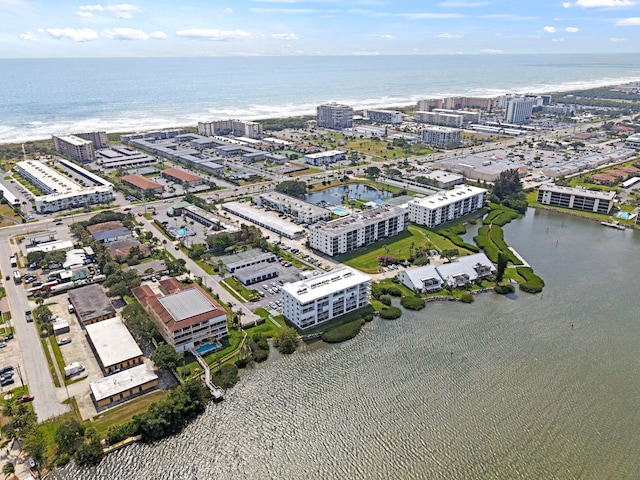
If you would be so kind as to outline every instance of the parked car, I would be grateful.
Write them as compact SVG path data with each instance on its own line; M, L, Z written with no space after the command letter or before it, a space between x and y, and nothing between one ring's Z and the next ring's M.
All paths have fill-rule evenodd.
M10 371L11 372L15 371L14 370L14 367L11 365L7 365L9 366L6 366L1 369L0 370L0 375L2 375Z
M35 397L34 395L25 395L21 397L18 400L19 403L24 403L33 401Z
M7 378L3 379L0 379L0 386L5 386L10 385L15 383L15 380L12 378Z
M6 341L0 341L0 348L4 348L8 346L7 345Z
M60 346L65 345L71 343L72 340L69 338L66 337L59 339L57 343Z

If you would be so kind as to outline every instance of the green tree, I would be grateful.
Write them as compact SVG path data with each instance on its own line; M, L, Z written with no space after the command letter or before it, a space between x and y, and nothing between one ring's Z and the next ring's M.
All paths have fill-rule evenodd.
M273 337L273 342L275 347L283 354L290 354L294 352L296 348L296 342L298 335L294 329L290 327L285 327L277 331Z
M44 455L47 447L45 438L43 433L39 426L34 424L26 433L24 439L22 446L23 450L25 451L36 461L37 465L41 465L44 459Z
M162 344L151 354L151 360L160 368L171 370L175 370L177 367L181 359L181 354L177 353L174 348L170 345L166 344Z
M104 456L102 446L98 437L95 436L86 443L81 443L76 450L74 457L77 463L82 466L99 464L103 457Z
M498 178L494 183L492 194L501 202L509 198L518 198L522 192L522 186L519 175L517 170L511 169L501 172Z
M364 171L365 176L366 176L375 180L379 175L380 175L381 171L378 167L374 166L373 166L366 168Z
M496 282L501 282L504 276L504 273L506 269L509 258L506 254L502 253L501 252L498 256L497 267L496 278Z
M55 440L60 450L65 453L72 455L77 449L80 444L83 440L85 432L85 428L81 423L74 419L69 419L60 424L55 433Z
M39 305L32 311L37 318L40 323L49 323L51 320L53 315L51 311L48 307L43 305Z
M2 472L5 476L15 473L15 468L12 462L6 462L3 467Z
M445 249L441 251L440 256L445 258L450 261L454 257L459 256L459 250L457 249Z
M302 197L306 193L307 187L306 183L300 181L292 180L287 180L280 183L276 186L276 191L290 195L296 197Z

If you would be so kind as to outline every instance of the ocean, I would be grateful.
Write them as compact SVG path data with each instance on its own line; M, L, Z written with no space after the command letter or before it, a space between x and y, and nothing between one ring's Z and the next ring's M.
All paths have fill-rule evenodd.
M413 104L417 99L458 95L495 96L507 93L537 93L585 88L640 80L640 58L631 54L557 55L470 55L392 56L120 58L38 59L0 59L0 71L4 72L0 84L0 143L46 138L52 135L92 130L135 131L177 126L196 125L198 121L228 118L257 119L314 114L316 105L331 101L346 103L357 109Z

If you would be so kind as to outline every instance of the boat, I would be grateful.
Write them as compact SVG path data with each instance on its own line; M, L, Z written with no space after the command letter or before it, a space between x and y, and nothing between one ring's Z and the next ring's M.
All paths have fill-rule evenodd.
M621 224L617 221L603 221L602 220L601 225L609 227L618 229L619 230L625 230L626 228L625 226Z

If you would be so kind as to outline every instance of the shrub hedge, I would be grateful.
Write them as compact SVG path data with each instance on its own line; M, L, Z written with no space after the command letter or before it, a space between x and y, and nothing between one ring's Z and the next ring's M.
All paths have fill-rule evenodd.
M437 232L448 239L457 246L471 251L475 253L479 253L479 248L475 245L470 244L464 241L458 234L454 233L453 228L449 230L441 230ZM465 228L462 233L466 232Z
M405 308L412 310L422 310L425 306L424 300L422 298L414 296L403 296L401 300L401 305Z
M544 281L540 277L536 275L530 267L517 267L516 270L519 275L525 279L525 282L520 284L519 287L522 290L528 293L537 293L541 292L544 286Z
M402 297L402 291L400 288L393 286L383 286L373 283L371 289L371 297L378 299L382 295L389 295L393 297Z
M360 332L364 319L358 319L325 331L322 335L322 340L328 343L339 343L353 338Z
M387 306L391 306L392 301L392 297L390 295L386 294L382 295L380 295L379 300L382 303Z
M462 302L465 303L470 304L468 303L473 303L474 299L473 295L472 295L469 293L465 292L460 297Z
M388 307L383 309L382 309L380 313L380 317L384 319L391 320L399 318L402 314L402 312L400 308L396 307Z
M505 284L507 285L497 285L494 289L495 292L499 294L507 294L515 292L515 288L514 286L510 284Z

